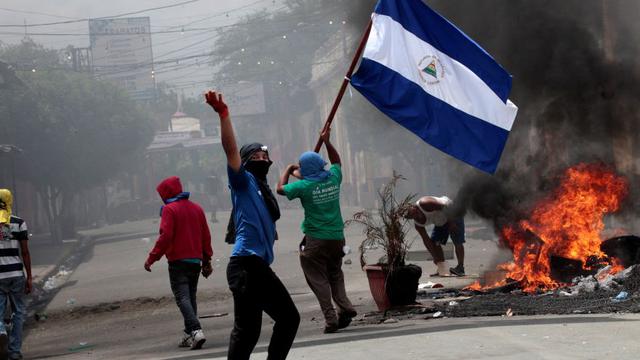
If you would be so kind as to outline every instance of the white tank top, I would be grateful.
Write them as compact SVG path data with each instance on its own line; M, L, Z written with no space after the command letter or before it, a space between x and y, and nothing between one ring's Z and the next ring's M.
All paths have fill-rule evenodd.
M441 226L447 223L447 217L443 210L430 211L426 211L420 206L419 199L416 203L417 206L424 215L426 219L424 223L420 223L414 220L414 225L420 227L425 227L428 225L432 224L436 226ZM446 196L441 197L433 197L439 204L443 205L443 208L449 206L454 202Z

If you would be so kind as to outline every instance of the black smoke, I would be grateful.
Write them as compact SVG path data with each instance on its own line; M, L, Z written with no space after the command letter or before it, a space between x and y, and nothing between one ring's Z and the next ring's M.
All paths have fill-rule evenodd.
M521 218L536 200L548 194L556 185L560 175L567 167L584 162L605 163L627 178L632 186L624 211L628 214L635 214L638 208L637 169L635 165L640 146L637 136L640 125L638 81L640 77L639 47L640 27L632 15L640 11L640 2L588 0L575 1L478 0L434 1L427 2L477 41L514 76L511 98L520 109L497 173L491 176L461 166L452 173L467 172L458 194L458 202L462 207L493 221L496 228Z

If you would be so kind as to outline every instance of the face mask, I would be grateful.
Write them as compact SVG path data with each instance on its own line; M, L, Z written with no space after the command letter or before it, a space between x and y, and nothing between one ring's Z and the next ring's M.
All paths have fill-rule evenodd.
M256 178L261 179L266 179L266 176L272 163L269 161L248 161L245 166L246 170L253 174Z

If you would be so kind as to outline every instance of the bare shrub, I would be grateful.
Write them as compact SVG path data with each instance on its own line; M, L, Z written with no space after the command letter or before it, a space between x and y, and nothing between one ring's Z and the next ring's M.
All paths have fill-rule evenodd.
M378 264L386 268L389 274L399 267L405 265L405 260L410 244L405 241L407 220L404 216L413 202L415 193L398 200L395 192L398 181L407 179L394 171L391 181L384 185L378 192L380 207L376 210L365 209L354 214L352 218L344 223L347 227L353 224L361 225L365 238L359 247L361 268L366 265L366 253L368 249L381 247L385 254L385 262Z

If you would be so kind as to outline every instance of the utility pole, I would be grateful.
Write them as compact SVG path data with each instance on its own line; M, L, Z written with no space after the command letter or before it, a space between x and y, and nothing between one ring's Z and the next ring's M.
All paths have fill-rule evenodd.
M83 72L93 74L93 65L90 48L83 48L69 47L70 56L72 63L72 67L74 71L79 72Z

